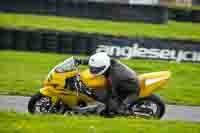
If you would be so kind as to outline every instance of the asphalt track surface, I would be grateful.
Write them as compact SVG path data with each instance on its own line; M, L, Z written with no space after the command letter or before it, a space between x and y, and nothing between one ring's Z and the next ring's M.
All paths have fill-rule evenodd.
M162 119L163 120L178 120L189 121L200 122L200 107L185 106L167 105L166 109L166 113ZM23 112L27 112L27 107L28 101L30 98L31 97L15 96L0 96L0 111L12 111Z

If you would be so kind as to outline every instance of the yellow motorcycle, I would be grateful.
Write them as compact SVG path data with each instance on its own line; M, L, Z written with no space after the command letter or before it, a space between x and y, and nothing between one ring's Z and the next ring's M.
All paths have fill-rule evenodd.
M96 99L101 99L101 97L104 97L105 92L108 85L107 81L104 76L94 76L90 73L88 69L83 71L79 71L78 66L77 66L73 57L67 59L62 63L53 68L49 73L46 80L44 82L44 86L40 90L40 92L32 96L29 101L28 106L28 111L33 114L38 114L36 113L43 114L47 113L66 114L84 114L101 115L103 110L104 110L105 106L103 102ZM165 105L163 101L157 95L153 94L153 92L164 86L167 82L170 77L170 71L162 71L160 72L156 72L139 75L140 93L139 98L135 102L130 104L129 109L130 112L129 115L140 117L151 118L155 118L159 119L164 115L165 111ZM102 95L94 95L99 92ZM117 113L113 115L118 115Z

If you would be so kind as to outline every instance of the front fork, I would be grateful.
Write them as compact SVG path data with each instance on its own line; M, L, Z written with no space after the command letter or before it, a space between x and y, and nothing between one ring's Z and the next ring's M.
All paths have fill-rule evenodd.
M49 107L49 112L53 113L54 112L53 109L58 105L61 103L61 97L60 99L58 95L55 94L57 94L62 91L55 91L54 88L53 88L49 86L46 87L42 88L41 87L40 92L41 94L46 96L50 98L51 104L50 109Z
M54 100L54 102L50 107L48 111L50 113L65 113L66 107L62 102L60 98L58 98L58 100L57 98L55 102ZM52 101L52 100L51 99L51 101Z

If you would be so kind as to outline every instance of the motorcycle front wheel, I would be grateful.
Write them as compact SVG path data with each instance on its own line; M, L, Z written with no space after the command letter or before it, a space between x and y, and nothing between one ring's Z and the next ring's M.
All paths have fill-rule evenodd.
M151 95L150 96L139 99L135 102L130 105L130 108L135 115L136 117L140 117L150 119L161 119L162 117L165 113L165 105L163 101L156 95L153 94Z
M33 95L30 99L28 103L28 112L32 114L41 114L54 113L61 114L65 113L66 109L64 105L60 104L60 103L55 106L55 105L53 106L51 102L51 98L47 96L42 95L41 93L36 93L38 94Z

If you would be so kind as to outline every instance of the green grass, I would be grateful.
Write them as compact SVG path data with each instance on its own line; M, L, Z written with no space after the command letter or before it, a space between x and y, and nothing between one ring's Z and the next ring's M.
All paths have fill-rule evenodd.
M43 29L63 31L73 31L93 33L99 33L110 34L118 36L124 36L137 37L135 36L144 37L165 38L169 38L185 40L185 39L196 40L200 41L200 24L186 23L179 23L171 21L167 24L166 25L150 24L139 23L129 22L116 22L108 21L83 19L73 18L68 18L48 16L44 16L24 15L14 14L0 13L0 27L14 28L33 29Z
M108 119L97 117L89 117L77 116L73 117L57 116L53 115L49 116L47 115L39 116L41 115L36 116L36 115L33 116L29 114L23 113L10 113L0 112L0 132L3 133L60 133L170 133L200 133L200 128L199 123L190 122L170 121L148 120L137 120L129 118L118 118Z
M43 53L22 52L6 51L0 51L0 94L19 95L31 95L39 90L42 84L42 81L46 76L51 69L57 64L70 56L71 55L63 55ZM166 102L175 104L196 105L200 105L200 76L197 74L200 74L200 64L184 63L169 62L165 61L139 60L123 60L123 62L133 69L139 73L144 73L158 71L169 70L173 73L170 81L170 83L157 93L162 96Z

